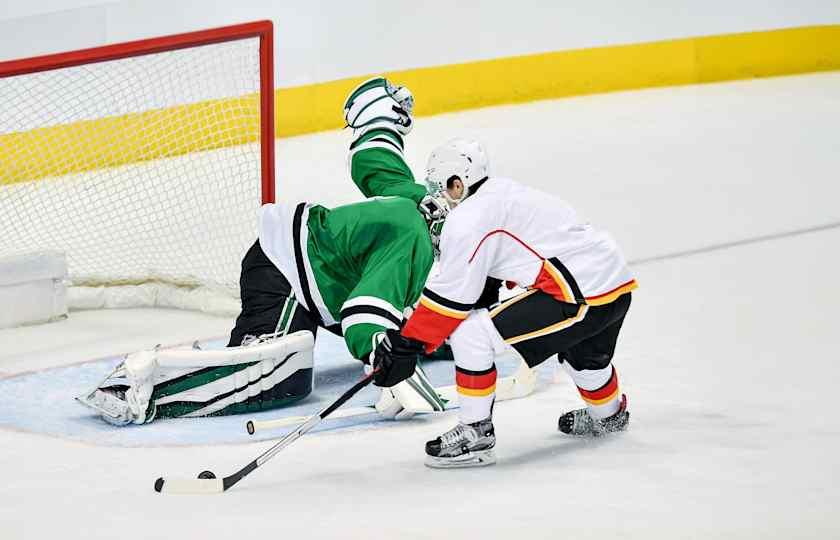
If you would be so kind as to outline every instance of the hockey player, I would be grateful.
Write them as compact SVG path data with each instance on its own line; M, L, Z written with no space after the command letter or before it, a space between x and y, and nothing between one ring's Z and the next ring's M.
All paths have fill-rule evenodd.
M116 372L79 401L98 410L103 417L115 424L144 423L160 417L231 414L277 407L308 395L311 390L313 334L321 327L343 336L351 355L369 365L375 345L389 346L386 332L397 332L403 322L403 311L417 302L433 261L433 249L448 207L442 202L432 202L420 193L402 156L402 136L411 128L410 103L383 78L359 87L348 99L344 114L357 130L351 159L353 180L371 194L411 196L388 196L332 209L310 204L267 204L260 210L259 237L243 258L240 282L242 308L225 351L149 351L129 356ZM420 411L443 410L444 404L419 368L415 373L415 357L400 365L409 371L392 370L400 375L400 383L384 389L376 407L386 417L403 418ZM414 357L423 352L422 345L400 348L399 343L390 350L393 358ZM425 201L432 206L418 211L418 203Z
M208 351L195 350L151 351L130 355L115 373L80 400L116 425L148 423L155 418L231 414L275 408L308 395L311 391L313 334L321 327L343 336L351 355L369 365L373 347L385 337L385 330L397 330L403 322L403 310L417 301L434 258L428 226L413 201L393 196L329 209L305 203L265 205L260 214L260 236L242 260L241 287L242 310L232 331L227 349ZM384 416L402 418L421 411L443 410L444 404L423 375L411 362L403 384L384 390L376 407ZM418 346L407 355L423 352Z
M394 85L382 77L375 77L360 84L348 95L343 108L346 125L354 130L349 150L348 160L352 179L365 197L400 196L414 201L429 222L435 222L439 229L449 209L439 193L430 194L426 186L416 182L413 174L404 159L404 137L409 134L413 126L414 97L408 88ZM437 241L439 234L432 234L433 241Z
M427 221L435 222L440 229L450 209L443 195L435 185L430 193L429 187L417 183L403 156L404 138L413 128L414 97L408 88L394 85L384 78L376 77L359 84L349 95L344 104L344 116L347 126L354 130L348 158L352 179L364 196L368 197L393 195L407 198L416 202L420 211L426 216ZM501 281L494 278L488 278L477 305L486 307L498 302ZM448 345L443 345L439 351L444 357L451 358ZM387 96L392 96L393 103L386 99L383 107L380 101ZM440 234L435 234L431 236L436 243Z
M400 362L411 363L410 356L394 357L389 350L406 349L422 344L429 351L449 337L455 358L460 405L458 426L426 444L427 465L434 467L478 466L494 463L495 437L492 418L496 379L494 356L512 347L532 368L557 353L577 387L587 407L563 414L559 419L559 430L569 435L595 435L625 429L629 419L625 396L619 391L618 376L611 362L619 331L629 307L635 281L612 237L579 220L573 209L562 200L509 179L489 176L487 155L477 142L455 139L432 151L427 168L428 182L439 190L453 208L443 229L440 246L440 272L426 283L417 309L400 333L389 334L390 348L379 345L374 353L375 363L388 383L398 383L402 376L390 374ZM527 290L492 309L473 309L488 276L519 284ZM409 366L400 366L399 373L410 373Z

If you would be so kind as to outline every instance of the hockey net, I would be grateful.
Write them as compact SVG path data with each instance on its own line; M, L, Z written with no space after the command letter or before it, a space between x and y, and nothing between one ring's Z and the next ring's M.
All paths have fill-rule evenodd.
M241 257L256 238L256 212L262 202L274 201L274 116L272 30L269 20L253 23L8 62L0 63L0 228L0 256L55 249L66 254L72 286L70 300L82 308L153 304L231 312L229 300L237 298ZM103 300L102 291L124 291L110 300ZM171 291L175 298L163 299L160 291ZM227 307L219 309L209 295Z

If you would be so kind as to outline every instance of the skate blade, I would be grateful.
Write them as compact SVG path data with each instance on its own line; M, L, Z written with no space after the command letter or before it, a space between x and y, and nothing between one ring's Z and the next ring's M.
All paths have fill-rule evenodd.
M478 467L492 465L496 463L496 458L493 449L473 452L461 456L446 458L435 457L427 455L425 462L426 467L441 469L459 468Z

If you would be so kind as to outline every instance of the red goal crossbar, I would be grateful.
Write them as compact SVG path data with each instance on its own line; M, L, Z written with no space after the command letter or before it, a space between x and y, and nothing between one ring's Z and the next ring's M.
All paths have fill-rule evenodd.
M274 202L275 194L274 169L274 88L273 61L273 25L271 21L266 20L248 23L104 46L10 61L0 62L0 78L113 60L249 38L260 38L260 71L261 183L262 203Z

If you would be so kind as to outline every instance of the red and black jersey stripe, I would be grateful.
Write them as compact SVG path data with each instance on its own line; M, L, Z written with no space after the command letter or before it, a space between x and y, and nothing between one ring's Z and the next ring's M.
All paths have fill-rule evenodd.
M440 346L443 342L458 326L462 321L468 317L473 305L450 300L424 287L417 309L403 329L402 334L425 343L428 352L432 352Z
M473 304L461 303L450 300L442 296L427 288L423 288L421 299L424 297L429 300L453 312L462 313L469 313L473 308Z

